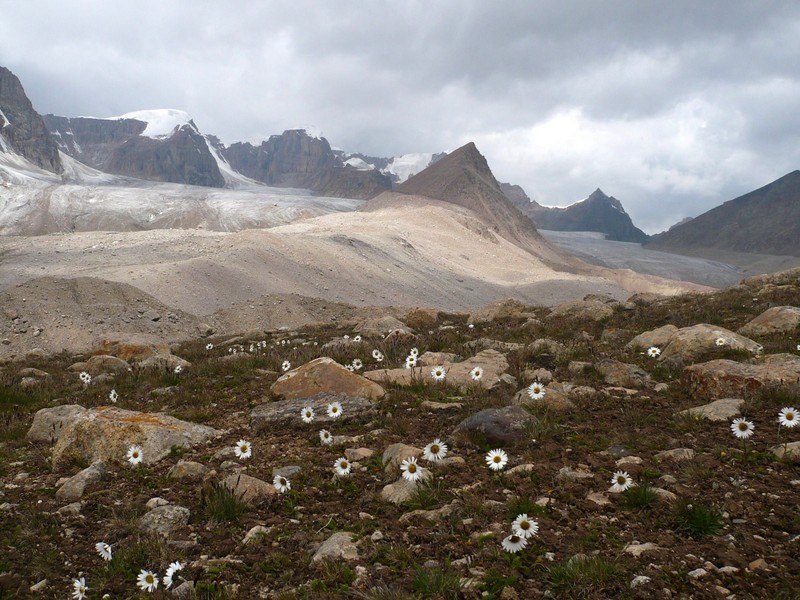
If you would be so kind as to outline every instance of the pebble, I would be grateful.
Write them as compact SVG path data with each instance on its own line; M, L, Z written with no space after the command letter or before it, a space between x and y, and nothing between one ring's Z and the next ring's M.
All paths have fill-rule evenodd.
M698 579L707 575L707 571L703 568L699 568L689 572L688 575L689 577L694 579Z
M640 575L634 578L630 583L630 587L633 588L649 583L652 579L646 576Z

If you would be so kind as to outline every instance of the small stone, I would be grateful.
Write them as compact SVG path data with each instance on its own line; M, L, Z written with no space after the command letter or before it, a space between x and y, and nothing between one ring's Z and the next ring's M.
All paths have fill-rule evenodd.
M688 573L688 576L693 579L698 579L703 577L708 574L706 570L702 568L698 568Z
M655 455L655 460L661 460L670 459L676 461L693 460L695 455L695 450L688 448L678 448L660 452Z
M632 589L650 582L652 579L646 576L640 575L634 578L630 583L630 586Z
M739 572L740 570L739 568L732 566L724 566L724 567L719 568L718 573L725 574L735 574Z
M286 466L282 467L277 467L273 468L272 473L273 478L278 475L289 479L299 474L303 469L299 466Z
M356 546L352 541L354 534L347 532L336 532L318 547L311 561L316 562L326 559L350 561L354 561L358 559L358 550Z
M762 558L760 558L753 561L748 565L748 569L752 571L761 570L769 570L769 566L767 562Z
M445 403L438 402L426 400L421 403L421 407L436 411L457 410L462 408L463 404L459 402Z
M139 528L145 531L150 532L158 533L164 536L168 536L175 531L188 524L190 513L189 509L175 505L165 505L154 508L139 519Z
M625 546L624 551L625 552L630 554L637 558L641 556L644 552L648 552L657 551L661 549L655 544L648 542L641 544L633 542Z
M657 393L664 393L668 391L669 387L669 385L665 383L657 383L654 387L654 391Z
M160 506L165 506L169 504L168 500L158 497L153 497L146 503L145 507L151 510Z
M370 538L373 542L377 542L383 540L385 536L384 535L380 530L376 530L371 534Z
M369 448L349 448L345 450L344 454L347 459L351 461L356 462L370 458L375 454L375 451Z
M63 517L70 516L76 516L80 514L81 508L81 502L73 502L62 507L55 512L59 515Z
M191 461L180 460L172 467L168 473L168 477L172 479L185 479L191 481L198 481L203 479L208 472L208 468L203 464Z
M268 535L271 531L272 527L267 528L261 525L256 525L249 530L242 541L242 544L245 545L256 542L261 537Z
M594 476L588 468L579 466L577 470L573 469L569 466L565 466L560 469L557 476L557 480L562 481L569 481L573 482L588 479L592 479Z
M594 503L599 506L605 506L611 504L611 502L605 493L597 492L591 492L585 497L590 501Z
M628 465L640 465L644 462L640 457L636 456L626 456L617 460L614 464L618 467L622 467Z

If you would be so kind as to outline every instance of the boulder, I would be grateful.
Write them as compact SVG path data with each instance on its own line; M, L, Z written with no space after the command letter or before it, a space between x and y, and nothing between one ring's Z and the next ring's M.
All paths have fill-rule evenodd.
M800 356L789 354L775 354L751 363L744 363L723 359L715 360L686 367L682 374L682 380L691 394L701 397L718 398L746 396L765 386L795 389L800 383Z
M168 473L168 477L171 479L182 479L192 481L200 481L205 477L209 470L205 465L197 462L180 460L172 467Z
M590 320L599 322L612 316L615 308L620 303L611 297L588 295L582 300L578 300L558 305L553 308L547 317L548 321L560 318Z
M55 495L58 500L69 502L74 502L78 500L82 497L86 487L100 481L107 471L104 463L97 462L84 469L69 479L57 490Z
M123 373L131 371L131 366L127 361L110 355L95 355L86 361L85 365L85 369L90 375L95 376L104 373Z
M389 315L369 318L360 323L355 327L355 331L366 337L373 337L382 338L392 331L399 330L405 335L410 336L414 335L414 331L398 319Z
M332 359L327 357L322 357L311 361L284 374L271 386L270 391L274 396L287 400L303 399L308 401L323 399L327 401L357 398L372 400L376 400L385 396L385 390L379 385L356 373L352 373Z
M471 351L478 351L490 349L500 352L509 352L522 350L525 346L520 343L508 342L486 338L480 338L478 339L469 341L463 346Z
M136 366L141 369L151 369L167 371L174 371L178 366L182 369L186 369L192 366L190 362L172 354L163 354L161 355L153 356L137 363Z
M597 361L594 366L603 375L605 383L613 386L630 387L632 388L643 387L650 383L650 377L648 373L636 365L625 363L609 358L605 358Z
M763 349L761 345L754 341L724 328L707 324L700 324L680 329L672 335L668 344L664 347L658 360L674 366L681 366L692 363L708 352L720 348L717 344L718 339L725 340L724 348L729 349L746 351L754 355L759 354Z
M516 393L511 401L512 405L536 407L544 406L553 410L560 411L571 410L575 405L569 399L562 385L557 382L553 382L545 387L545 396L539 400L535 400L531 398L526 387Z
M800 308L789 306L780 306L776 307L771 307L749 322L739 329L738 333L745 336L762 336L780 333L792 333L800 327Z
M483 410L461 421L452 432L452 437L457 441L464 443L476 443L480 446L483 441L491 445L510 445L530 441L530 436L527 430L529 425L534 421L535 417L519 406L509 406L501 408L492 408Z
M547 338L540 338L527 345L526 350L534 355L549 354L557 357L565 355L567 352L566 346L560 342Z
M458 357L455 353L443 352L426 352L419 356L417 364L421 366L430 366L430 367L442 365L448 365L457 362Z
M33 368L24 368L19 371L18 376L22 378L35 378L42 379L50 377L49 373L39 369Z
M28 440L55 441L52 457L54 470L62 469L72 462L125 462L128 448L132 445L141 445L144 464L151 464L167 456L173 447L191 447L219 436L222 432L206 426L188 422L160 413L146 413L111 407L88 409L73 405L69 407L62 406L40 410L34 418L34 423L28 433Z
M398 469L403 460L412 457L420 458L423 454L423 450L419 448L401 443L395 443L386 448L382 456L382 462L386 471Z
M654 346L663 349L669 342L674 334L678 331L678 327L672 324L668 324L650 331L644 332L634 337L625 347L630 350L645 350Z
M229 476L223 480L222 485L244 501L250 503L256 503L262 500L278 493L273 484L241 473L237 473Z
M190 512L187 508L175 505L162 505L151 510L140 518L138 522L138 527L143 531L150 533L157 533L163 536L168 537L175 531L187 525L190 517Z
M315 421L309 427L319 424L328 424L335 421L340 422L355 420L361 420L372 415L376 412L376 406L373 401L365 398L331 396L314 399L302 398L265 403L255 407L251 412L250 426L256 433L268 429L273 425L290 423L295 422L305 426L300 415L303 408L310 406L315 410ZM338 400L342 406L341 416L335 420L327 415L327 404L333 400Z
M347 532L336 532L320 545L312 558L312 563L324 560L341 561L351 562L358 560L358 549L356 545L353 541L354 534Z
M470 323L483 323L492 321L498 319L514 317L521 318L527 316L526 308L524 304L514 299L502 299L491 303L470 314L468 321Z
M704 405L687 409L679 412L679 415L695 416L699 418L704 418L714 422L729 421L734 417L740 414L742 405L744 404L744 399L736 398L724 398Z
M447 370L446 382L451 385L466 387L480 385L487 389L493 388L509 366L504 355L494 350L485 350L464 361L449 364L447 363L442 364ZM379 382L393 383L405 386L411 385L415 381L434 382L431 373L431 369L427 367L419 367L412 369L401 368L376 370L365 372L364 377ZM478 382L472 380L470 373L475 366L480 366L484 371L482 379Z

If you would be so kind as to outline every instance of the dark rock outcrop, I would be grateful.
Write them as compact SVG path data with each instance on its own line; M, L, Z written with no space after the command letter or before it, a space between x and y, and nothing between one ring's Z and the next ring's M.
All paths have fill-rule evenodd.
M224 187L225 181L205 139L192 120L178 127L171 135L155 138L143 136L147 123L137 119L102 119L86 117L69 118L45 114L44 120L63 152L92 167L105 172L153 181L177 183L215 187Z
M312 137L303 129L285 131L280 135L274 135L257 146L244 142L237 142L223 150L223 156L236 171L250 178L272 186L306 188L322 195L340 197L368 199L391 187L391 179L376 170L362 171L344 165L340 157L333 151L325 138Z
M42 118L34 109L19 80L13 73L4 67L0 67L0 135L5 142L7 149L22 156L43 169L56 173L61 173L63 168L56 143L50 135ZM5 151L4 144L0 141L0 152Z
M520 186L503 183L501 188L506 196L541 229L559 231L592 231L604 233L609 240L643 243L648 239L647 235L635 226L618 199L608 196L598 189L586 199L563 208L541 206L527 196Z
M705 248L748 253L800 256L800 170L796 170L763 187L720 205L687 222L674 226L669 230L652 237L647 245L648 248L684 253L688 250Z

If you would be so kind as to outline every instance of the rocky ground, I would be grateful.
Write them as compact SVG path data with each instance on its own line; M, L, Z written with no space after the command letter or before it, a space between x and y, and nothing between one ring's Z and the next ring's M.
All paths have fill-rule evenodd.
M84 355L28 356L1 365L0 385L0 597L69 598L75 578L84 577L90 599L151 597L135 585L140 569L150 569L162 579L170 562L182 562L168 591L163 580L153 597L258 598L795 598L800 584L800 428L778 427L780 409L800 401L800 271L753 279L716 294L658 298L644 295L623 303L599 296L548 309L505 302L468 314L417 310L403 315L298 329L209 337L182 344L110 343ZM503 550L513 520L523 512L538 523L538 531L518 553ZM422 479L410 483L400 476L400 462L418 455ZM437 437L450 449L443 461L427 462L421 451ZM749 440L736 439L729 425L739 415L755 424ZM486 452L498 448L507 452L508 464L499 472L487 469ZM627 471L636 485L620 494L610 488L613 473ZM125 458L131 445L140 445L144 461L134 466ZM352 463L349 476L336 476L334 466L342 456ZM234 451L241 439L251 446L252 456L240 460ZM412 371L403 365L412 348L419 348L418 366ZM343 415L335 420L325 413L330 402L341 401ZM94 547L99 542L110 544L112 560L104 561ZM534 401L526 389L538 380L545 395ZM281 493L272 483L275 475L286 477L291 488ZM305 424L299 411L313 406L315 421ZM445 381L435 382L430 372L442 365ZM330 431L332 444L321 443L320 429ZM469 376L476 365L484 370L478 382Z

